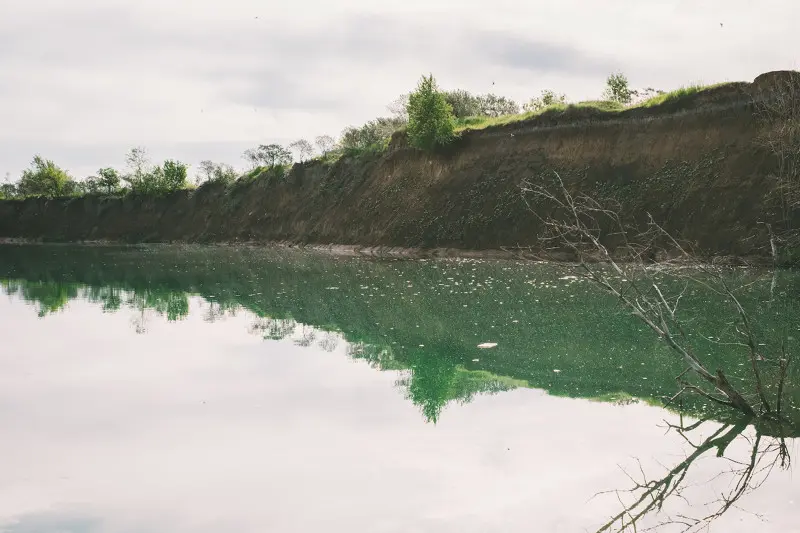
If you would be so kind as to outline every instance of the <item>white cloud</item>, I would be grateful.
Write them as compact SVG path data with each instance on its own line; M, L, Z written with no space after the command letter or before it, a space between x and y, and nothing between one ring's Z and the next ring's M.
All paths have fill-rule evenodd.
M792 0L718 0L699 3L680 0L587 2L575 0L524 4L515 0L413 1L387 4L356 0L336 2L184 1L0 0L0 171L17 175L37 150L81 176L103 165L120 165L127 147L144 144L158 157L229 159L233 148L331 133L386 113L385 104L412 87L422 73L434 72L443 87L497 92L522 101L546 88L558 89L574 99L596 98L601 92L605 74L614 69L624 69L635 86L652 86L666 89L698 81L748 80L765 71L800 67L796 54L800 40L792 22L800 19L800 4Z

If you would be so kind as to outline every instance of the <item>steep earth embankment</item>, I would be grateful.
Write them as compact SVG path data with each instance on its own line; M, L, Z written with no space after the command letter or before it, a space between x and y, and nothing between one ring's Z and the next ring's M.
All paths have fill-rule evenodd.
M260 178L228 188L211 185L162 197L39 199L0 202L0 237L53 241L188 242L252 241L434 248L489 249L538 245L542 227L519 192L522 180L550 180L556 170L571 190L619 201L624 212L642 221L648 212L671 232L713 253L737 255L766 255L769 241L765 222L779 229L788 223L775 193L778 159L760 140L766 126L753 102L767 86L791 74L780 72L761 75L752 83L729 84L657 106L613 113L585 110L551 113L519 123L465 133L446 153L432 154L409 148L402 134L396 134L386 152L343 158L331 164L316 162L296 165L282 184ZM547 205L533 204L536 209L547 210Z

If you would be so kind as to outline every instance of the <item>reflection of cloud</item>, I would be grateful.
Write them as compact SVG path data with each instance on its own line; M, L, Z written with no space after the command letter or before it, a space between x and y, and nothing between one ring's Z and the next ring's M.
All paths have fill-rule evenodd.
M104 528L103 521L97 517L70 512L43 511L19 516L7 524L0 523L1 530L5 533L94 533L107 532L108 530Z

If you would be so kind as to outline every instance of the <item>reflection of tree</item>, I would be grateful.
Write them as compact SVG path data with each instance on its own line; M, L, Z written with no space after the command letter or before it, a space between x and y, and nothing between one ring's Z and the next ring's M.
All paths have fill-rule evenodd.
M37 303L39 308L38 313L38 317L43 317L49 314L55 313L62 309L70 300L78 297L78 287L74 284L70 284L50 282L42 282L8 281L2 283L7 294L18 294L27 302Z
M623 470L632 483L631 489L602 494L614 494L624 508L599 529L598 533L609 531L646 531L667 528L687 533L703 530L737 504L742 497L760 487L776 466L781 469L789 469L791 458L784 438L764 436L759 430L752 435L747 434L747 421L723 425L699 443L693 442L690 435L708 421L700 421L688 426L668 424L668 428L677 432L690 445L692 452L682 461L671 468L661 477L653 479L648 476L638 460L638 475ZM709 452L714 452L722 467L706 484L723 481L726 488L716 500L703 503L696 500L690 501L692 488L705 483L688 483L689 472L695 463ZM671 513L666 511L668 504L681 499L695 509L703 509L693 516L685 513ZM748 453L742 457L725 454L736 440L748 444ZM651 515L661 516L651 525L642 524Z
M297 324L293 319L278 319L267 317L260 317L253 322L249 329L250 333L261 335L264 339L273 340L282 340L293 334L296 328Z

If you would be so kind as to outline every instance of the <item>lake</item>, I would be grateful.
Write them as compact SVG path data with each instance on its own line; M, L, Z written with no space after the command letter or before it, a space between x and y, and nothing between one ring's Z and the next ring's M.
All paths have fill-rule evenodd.
M241 247L1 245L0 258L0 531L89 533L192 532L571 532L598 531L618 515L607 531L644 531L696 531L707 525L715 532L800 532L800 486L789 461L800 452L800 372L792 365L785 383L786 425L758 428L700 396L685 395L663 407L676 394L683 365L655 335L598 288L561 267L524 261L459 259L401 260L340 257L298 250ZM730 273L764 343L774 343L780 331L794 349L800 314L796 307L800 275L792 271L770 275L739 269ZM734 384L747 384L749 367L725 335L735 335L735 317L716 296L692 288L682 300L700 354L711 368L724 367Z

